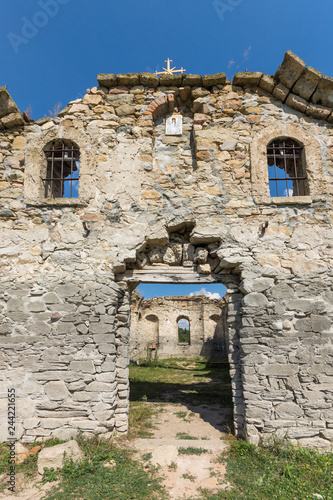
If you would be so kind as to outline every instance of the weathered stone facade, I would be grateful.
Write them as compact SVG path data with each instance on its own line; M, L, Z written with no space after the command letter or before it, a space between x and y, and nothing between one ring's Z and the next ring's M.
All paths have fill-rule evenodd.
M142 358L154 356L159 359L168 358L191 358L202 356L216 361L222 360L226 353L226 299L212 299L202 296L157 297L152 299L145 299L135 292L132 294L131 309L130 359L136 361ZM184 318L189 324L189 343L181 342L178 337L178 321ZM153 347L153 352L150 352Z
M333 304L332 271L333 80L315 71L289 51L274 77L257 73L236 74L232 83L225 81L225 74L203 77L196 75L98 75L99 86L88 90L84 98L72 102L56 117L33 122L21 115L4 86L0 90L0 171L1 263L0 307L1 421L7 413L7 388L17 389L17 436L27 442L39 437L74 435L77 429L106 433L127 431L129 378L130 293L139 282L223 282L228 288L227 340L233 393L235 432L254 443L274 436L298 441L302 444L329 448L333 440L333 360L332 329ZM307 196L270 197L265 149L269 141L280 137L297 139L304 147L308 187ZM46 176L45 146L59 139L73 142L80 150L79 198L45 199L42 179ZM176 111L183 116L183 136L165 136L165 115ZM1 439L7 439L6 426L1 427Z

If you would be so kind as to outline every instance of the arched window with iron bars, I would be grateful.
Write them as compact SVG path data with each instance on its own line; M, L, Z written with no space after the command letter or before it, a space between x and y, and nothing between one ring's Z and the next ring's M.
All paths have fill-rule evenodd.
M291 138L281 138L272 140L268 145L267 150L268 176L269 180L270 195L273 197L305 196L309 194L308 186L305 163L305 153L303 145Z
M43 149L46 157L46 177L42 179L44 184L44 194L46 198L78 198L79 194L79 181L80 153L79 148L74 142L67 140L56 140L49 144Z

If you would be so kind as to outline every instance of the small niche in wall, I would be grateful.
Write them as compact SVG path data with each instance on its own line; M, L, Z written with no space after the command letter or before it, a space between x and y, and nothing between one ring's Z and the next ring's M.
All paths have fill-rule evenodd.
M182 317L178 319L178 343L190 345L190 324L188 319L183 317Z

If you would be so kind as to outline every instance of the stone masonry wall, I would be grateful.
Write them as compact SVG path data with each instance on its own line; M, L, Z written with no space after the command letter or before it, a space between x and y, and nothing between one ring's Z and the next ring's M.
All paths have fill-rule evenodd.
M17 437L32 442L36 437L71 436L77 431L109 433L127 431L129 382L128 378L131 292L140 281L140 272L157 273L160 282L173 269L174 282L181 282L185 275L190 282L222 282L228 287L227 336L236 433L255 443L274 437L285 437L300 444L328 448L333 443L333 396L332 177L333 173L332 80L309 67L289 51L274 78L260 73L237 74L232 82L226 82L224 74L202 77L198 75L98 75L99 86L88 89L84 98L73 101L56 117L33 121L20 113L5 87L0 87L0 308L1 418L3 423L7 412L7 388L17 389ZM269 140L289 136L304 144L309 193L304 197L272 198L269 192L266 151ZM47 168L43 148L57 138L73 141L80 149L79 199L44 199L42 179ZM165 116L174 112L183 115L183 136L165 136ZM203 262L194 259L198 249L205 249ZM1 439L6 439L6 428L1 426Z
M161 359L170 357L189 358L200 356L217 359L226 354L225 323L226 302L222 299L210 299L204 296L159 297L152 299L144 299L138 294L132 294L130 353L131 360L147 357L147 350L152 344L156 344L157 357ZM189 320L190 336L190 343L186 345L180 343L178 337L178 321L182 318Z

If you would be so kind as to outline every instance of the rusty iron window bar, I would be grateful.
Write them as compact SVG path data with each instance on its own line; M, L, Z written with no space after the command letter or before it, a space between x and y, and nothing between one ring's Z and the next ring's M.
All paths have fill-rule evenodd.
M283 197L284 196L303 196L308 194L307 179L304 163L304 155L303 146L299 145L296 141L289 139L272 140L267 147L267 153L269 180L269 184L271 196Z
M47 160L46 177L43 179L45 196L47 198L78 198L79 169L79 163L80 153L78 147L72 143L63 141L59 142L53 141L52 145L44 151Z

